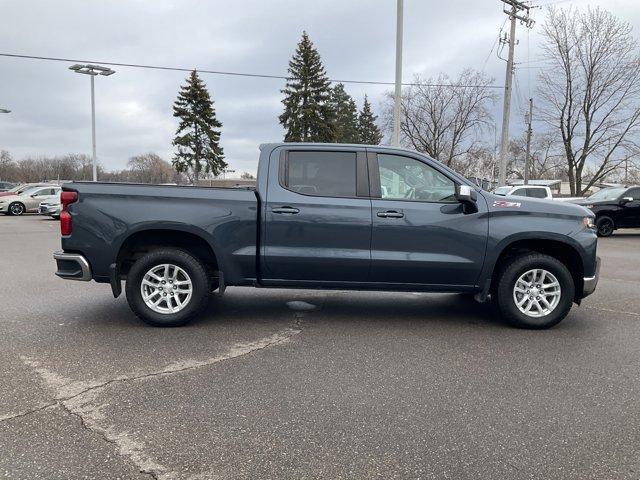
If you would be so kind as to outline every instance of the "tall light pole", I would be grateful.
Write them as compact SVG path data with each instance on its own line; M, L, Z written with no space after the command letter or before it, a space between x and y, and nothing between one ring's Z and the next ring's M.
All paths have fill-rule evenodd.
M77 73L89 75L91 80L91 114L92 136L92 152L93 174L93 181L97 182L97 168L96 145L95 122L95 102L94 79L95 75L109 76L115 73L115 71L109 68L97 65L86 64L86 65L76 64L69 67L69 69Z
M393 116L393 146L399 147L400 143L400 119L402 84L402 53L403 31L403 0L397 0L397 17L396 40L396 58L395 81L395 98Z

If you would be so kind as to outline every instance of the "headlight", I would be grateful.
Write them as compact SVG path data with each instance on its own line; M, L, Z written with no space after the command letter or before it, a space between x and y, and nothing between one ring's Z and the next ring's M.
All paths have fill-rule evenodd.
M584 227L593 229L595 228L594 219L593 217L583 217L582 222Z

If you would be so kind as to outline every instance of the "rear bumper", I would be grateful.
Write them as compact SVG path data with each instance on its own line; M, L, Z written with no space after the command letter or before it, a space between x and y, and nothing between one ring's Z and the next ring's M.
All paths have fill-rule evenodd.
M55 251L53 256L57 264L57 271L54 273L61 278L70 280L89 281L92 279L91 269L89 264L85 257L79 254L70 253L66 253L63 251Z
M583 277L583 292L582 296L583 298L591 294L595 291L599 278L599 274L601 262L600 257L596 257L596 267L594 276L590 277Z

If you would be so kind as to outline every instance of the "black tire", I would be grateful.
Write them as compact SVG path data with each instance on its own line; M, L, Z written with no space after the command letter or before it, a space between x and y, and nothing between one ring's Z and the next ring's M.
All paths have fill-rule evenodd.
M207 306L210 292L209 285L209 280L204 267L195 257L185 251L172 248L163 248L148 253L135 262L128 273L126 284L126 296L130 307L135 314L147 324L159 327L175 327L185 325L203 311ZM142 297L141 286L145 274L154 267L163 264L173 264L184 270L190 278L192 283L192 295L186 306L181 310L175 313L162 313L152 310L145 302Z
M19 202L13 202L8 206L7 213L8 215L15 216L20 216L24 214L26 210L26 209L23 203Z
M615 228L615 224L612 218L606 216L602 216L596 220L597 234L600 237L608 237L612 235Z
M495 289L495 303L502 318L517 328L541 329L550 328L564 319L571 309L574 297L575 288L573 279L567 267L557 259L547 255L536 253L530 253L517 257L503 267L497 278L497 285ZM543 269L554 275L560 284L560 300L554 309L546 315L539 317L529 316L519 310L514 299L514 287L518 278L526 272L533 269Z

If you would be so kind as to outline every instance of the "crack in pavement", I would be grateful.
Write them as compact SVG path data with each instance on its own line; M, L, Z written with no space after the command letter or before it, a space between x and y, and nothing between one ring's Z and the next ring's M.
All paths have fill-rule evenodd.
M8 414L0 416L0 423L14 419L19 418L25 417L32 414L42 411L49 408L55 407L59 402L52 402L47 404L41 405L32 409L17 413L13 414Z
M296 311L289 327L256 341L236 344L224 353L205 360L184 360L171 363L159 370L133 375L125 375L99 382L74 381L46 368L39 361L22 355L21 360L36 372L54 393L56 401L31 410L4 418L0 417L0 422L14 418L23 417L58 405L70 414L78 418L83 428L98 435L106 442L115 446L119 455L129 457L140 473L147 475L155 479L172 479L176 477L176 472L172 472L169 468L154 461L144 450L144 445L132 439L128 432L117 432L113 424L106 427L101 426L105 418L101 411L104 405L94 405L99 391L111 385L163 376L167 376L206 367L228 360L241 357L275 346L284 344L302 331L302 325L305 312Z

